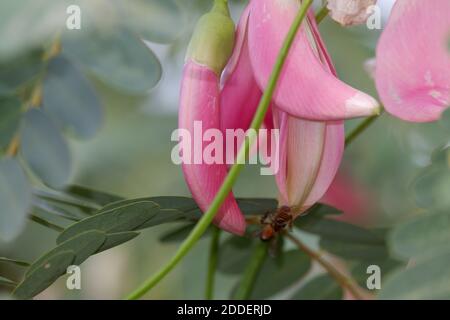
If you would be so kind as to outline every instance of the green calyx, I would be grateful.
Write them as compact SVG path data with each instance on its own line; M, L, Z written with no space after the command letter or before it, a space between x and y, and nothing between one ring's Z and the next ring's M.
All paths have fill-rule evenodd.
M235 28L234 23L230 16L227 0L216 0L211 11L201 17L198 22L195 29L189 45L186 58L191 59L199 64L207 66L213 70L216 74L220 75L227 63L232 53L235 40Z

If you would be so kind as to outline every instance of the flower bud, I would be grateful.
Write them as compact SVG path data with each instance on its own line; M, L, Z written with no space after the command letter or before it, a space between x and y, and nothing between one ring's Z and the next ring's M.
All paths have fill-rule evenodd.
M227 0L215 0L215 3L211 11L201 17L197 24L192 38L188 48L186 59L190 59L199 64L204 65L213 70L216 74L220 75L231 55L234 46L235 34L235 28L233 20L231 19L227 3Z

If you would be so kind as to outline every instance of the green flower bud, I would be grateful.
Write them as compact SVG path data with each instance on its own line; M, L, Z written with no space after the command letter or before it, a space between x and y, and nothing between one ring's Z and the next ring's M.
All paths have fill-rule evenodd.
M189 45L186 58L191 59L197 63L204 65L210 68L219 75L220 75L227 63L232 53L234 47L235 37L235 27L228 8L227 0L216 0L211 11L200 18L197 24L193 35Z

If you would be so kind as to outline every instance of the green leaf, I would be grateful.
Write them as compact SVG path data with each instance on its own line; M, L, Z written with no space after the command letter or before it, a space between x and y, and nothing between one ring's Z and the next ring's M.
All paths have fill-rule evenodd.
M36 78L38 74L44 70L44 64L42 58L43 54L43 50L32 50L34 51L27 52L5 61L0 59L0 94L13 94L24 85ZM0 29L0 35L1 33L1 27Z
M180 242L184 240L195 226L195 223L191 223L186 225L182 225L181 227L177 227L165 233L160 237L159 236L159 241L163 243L169 243Z
M76 235L89 230L96 230L103 231L107 233L116 233L136 230L136 229L147 221L153 218L159 211L159 207L154 202L148 201L142 201L136 203L125 205L115 208L105 210L101 210L98 214L84 219L70 226L66 229L58 236L57 241L58 244L63 242Z
M254 198L241 198L236 200L240 208L244 215L263 215L267 212L271 212L276 210L278 206L278 202L276 199Z
M63 56L60 56L50 61L43 86L43 107L51 117L60 123L64 127L71 131L78 137L84 139L88 139L95 135L101 124L103 116L100 102L92 86L89 82L76 66Z
M141 233L135 232L117 232L119 233L115 233L107 234L105 243L97 250L97 253L104 251L105 251L114 247L118 246L131 240L138 236Z
M61 218L68 220L75 221L79 221L85 217L85 215L80 213L78 210L72 210L64 208L61 206L56 205L51 202L45 201L37 197L33 197L33 212L39 212L56 217Z
M400 299L405 300L412 299L416 300L431 299L449 299L450 295L450 273L447 271L450 264L450 251L447 250L425 260L420 260L413 266L405 270L401 269L389 276L389 277L383 285L380 293L378 299Z
M252 247L255 242L248 238L242 237L238 237L232 236L225 241L220 247L217 267L220 272L227 274L237 274L242 273L246 266L251 256L252 252Z
M25 114L21 128L21 154L34 173L45 183L56 188L61 187L66 184L70 176L72 163L68 146L60 131L50 119L40 110L36 109L32 109Z
M2 0L0 3L0 37L2 40L0 43L0 58L9 57L13 57L32 48L49 42L64 27L67 16L65 12L69 2L65 0L58 1L48 0L22 0L18 1L14 0Z
M343 296L343 291L341 287L336 282L333 278L328 275L321 275L314 278L308 282L303 286L290 298L296 300L341 300Z
M59 251L49 256L35 269L31 273L27 274L26 278L20 283L12 294L19 299L29 299L35 296L47 288L62 275L66 272L68 266L72 264L75 259L75 255L74 251L69 250Z
M125 28L119 27L114 30L102 30L87 26L78 32L66 32L62 40L65 51L69 57L80 63L99 79L121 91L132 94L144 94L156 85L160 79L162 73L160 63L154 54L139 38L136 34Z
M177 3L173 0L135 0L131 2L124 0L115 0L124 14L123 18L129 26L143 37L153 42L166 43L174 42L183 30L184 22L184 17Z
M420 256L438 250L448 247L450 240L450 213L446 212L437 212L439 213L425 214L416 217L405 223L399 225L394 228L388 239L389 246L393 254L398 258L407 259Z
M293 250L284 253L281 259L266 259L266 260L257 278L251 298L254 299L266 299L276 294L292 285L303 277L307 273L310 268L311 264L310 258L303 252L297 250Z
M332 207L325 205L321 204L317 204L307 211L301 216L295 220L294 225L300 228L306 228L319 222L327 216L334 216L342 214L342 211Z
M105 243L106 239L106 233L96 230L81 233L61 243L56 247L44 255L34 262L26 272L26 276L28 276L43 265L53 256L58 253L65 251L73 251L75 255L75 258L73 262L74 265L79 265L92 255L97 252L100 247Z
M0 97L0 149L6 150L13 138L16 133L17 133L20 121L21 113L21 102L17 98L10 96L12 97Z
M24 226L26 221L27 212L31 205L32 196L29 184L19 164L16 159L4 158L0 160L0 202L1 206L0 215L0 238L6 241L10 241L17 236Z
M83 199L72 195L51 190L34 189L33 194L38 198L48 203L52 204L56 206L60 206L69 208L73 210L76 209L82 213L86 215L91 215L98 212L98 210L102 207L88 199Z
M101 211L109 210L126 205L137 203L144 201L155 203L159 206L160 212L154 216L137 229L144 229L165 223L177 221L183 219L200 219L200 214L197 205L193 199L185 197L163 197L155 197L118 201L105 206Z
M7 263L12 264L23 267L29 267L30 265L29 263L24 261L13 259L8 258L4 257L0 257L0 263Z
M95 190L82 186L72 185L64 189L66 193L72 196L83 198L99 205L104 206L110 203L119 201L124 199L121 197L101 191Z

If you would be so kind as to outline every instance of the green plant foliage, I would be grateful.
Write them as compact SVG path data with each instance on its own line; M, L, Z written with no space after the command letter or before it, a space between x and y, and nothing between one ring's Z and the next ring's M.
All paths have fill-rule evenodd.
M343 296L343 291L341 287L337 284L335 280L328 275L324 274L316 277L312 279L303 285L290 299L297 300L341 300Z
M0 159L0 202L1 206L0 223L0 238L4 240L11 240L18 235L24 226L27 215L27 211L31 205L32 194L27 180L17 160L9 158Z
M95 190L81 186L76 185L72 185L65 188L64 192L68 195L85 199L101 206L104 206L110 203L116 202L124 199L121 198L121 197L100 191Z
M65 128L76 135L77 137L85 139L90 138L98 131L102 121L102 109L98 98L94 90L89 82L76 66L63 56L59 56L50 61L43 86L43 108L48 114Z
M415 217L404 223L397 226L390 235L389 240L391 251L395 256L403 259L407 259L421 256L425 254L431 254L444 248L447 248L450 240L450 234L449 230L450 226L450 213L446 211L444 212L438 212L430 214L425 214Z
M251 239L243 237L237 237L233 236L224 241L220 246L218 261L218 270L225 274L239 274L243 272L250 258L256 241L252 241L255 239Z
M185 20L180 7L174 0L136 0L132 1L122 0L116 0L117 7L127 25L138 33L142 37L150 41L160 43L170 43L176 40L183 31Z
M350 224L330 219L322 219L312 223L302 226L300 229L320 236L320 246L331 253L347 259L364 260L383 259L387 257L388 253L384 237L375 231L366 229Z
M14 287L18 284L16 282L5 277L0 276L0 286Z
M306 254L297 250L294 250L283 253L282 259L272 258L267 259L257 277L251 298L254 299L266 299L278 293L299 281L308 271L311 265L311 260Z
M57 253L69 250L74 252L75 258L72 264L79 265L83 262L98 250L105 242L107 237L105 232L100 231L96 230L92 230L77 235L71 238L66 241L62 242L56 247L41 257L30 266L26 273L26 277L27 276L46 263L49 258Z
M23 299L29 299L33 297L44 290L66 272L68 266L72 264L75 258L74 252L70 250L59 251L47 257L32 273L28 274L24 280L17 286L13 293L16 298Z
M195 226L195 223L191 223L180 226L178 226L171 230L167 232L163 233L163 235L159 237L159 241L162 243L175 243L183 241L189 234ZM205 232L204 237L208 236L210 232L210 228Z
M104 82L111 85L121 91L132 94L144 94L158 83L161 77L161 66L158 60L154 54L142 41L137 34L127 28L119 27L115 30L108 31L98 30L94 28L84 28L81 34L77 33L66 32L63 37L62 43L66 53L70 58L84 66L89 72Z
M59 235L56 242L59 244L67 240L80 233L93 230L99 230L108 233L115 233L135 230L149 220L156 216L160 211L156 203L149 201L142 201L131 204L125 205L110 209L102 210L97 214L80 221L70 226Z
M37 109L32 109L27 112L24 117L21 126L21 141L20 148L21 154L34 173L46 184L56 188L64 186L68 182L71 171L71 158L69 149L66 141L59 129L51 119L43 112Z
M445 250L425 259L420 259L415 262L413 266L407 269L399 269L389 277L383 286L378 298L383 299L449 299L450 295L450 273L447 271L450 264L450 251Z
M21 111L21 102L16 98L12 96L7 96L1 97L0 95L0 151L3 150L5 151L10 144L15 134L17 133L20 121Z
M0 257L0 263L4 263L11 264L23 267L29 267L30 265L29 263L21 260L12 259L10 258Z
M7 94L13 94L15 93L26 84L34 80L44 69L44 64L42 60L43 50L39 49L33 49L35 50L28 51L12 58L2 60L0 55L0 94L4 95Z

